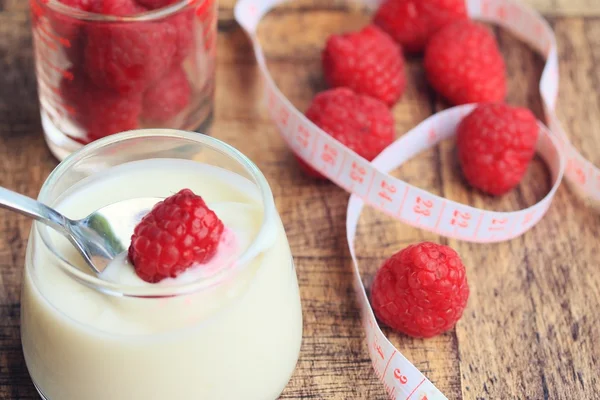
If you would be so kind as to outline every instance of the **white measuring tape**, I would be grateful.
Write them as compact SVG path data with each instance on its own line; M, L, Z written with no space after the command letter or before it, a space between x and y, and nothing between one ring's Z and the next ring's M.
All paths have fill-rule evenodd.
M442 198L387 174L419 153L454 135L458 124L475 106L469 105L455 107L433 115L390 145L373 161L369 162L346 147L309 121L278 89L269 73L257 35L257 27L262 17L271 9L288 0L239 0L235 8L235 17L251 39L259 68L265 81L266 99L269 112L278 127L283 138L299 157L339 186L352 193L347 210L347 238L354 265L354 285L361 311L369 352L376 374L383 383L391 399L443 399L447 398L390 343L378 326L361 279L354 247L354 241L360 213L366 203L407 224L434 232L441 235L473 242L499 242L517 237L535 225L546 212L563 177L583 196L596 202L600 201L600 171L576 151L569 141L554 111L558 90L558 62L556 40L548 24L537 12L514 0L466 0L469 15L474 19L495 23L505 28L526 42L546 59L539 87L549 128L540 122L537 151L547 164L552 175L552 188L540 202L526 209L513 212L498 212L483 210ZM376 7L380 1L362 0L365 5Z

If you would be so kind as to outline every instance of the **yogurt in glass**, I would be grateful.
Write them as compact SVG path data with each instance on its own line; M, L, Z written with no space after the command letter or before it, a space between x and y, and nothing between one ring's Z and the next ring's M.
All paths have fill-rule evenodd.
M267 182L256 166L239 152L218 140L195 133L165 130L143 130L115 135L87 146L59 165L42 188L39 199L74 219L81 218L106 205L136 197L167 197L186 187L199 194L223 222L225 228L215 256L208 264L193 267L177 277L152 284L139 279L123 253L99 276L94 276L68 241L39 223L34 223L28 244L22 294L21 325L23 350L29 372L40 394L48 400L234 399L261 400L277 398L291 377L299 355L302 333L302 318L298 285L291 252Z

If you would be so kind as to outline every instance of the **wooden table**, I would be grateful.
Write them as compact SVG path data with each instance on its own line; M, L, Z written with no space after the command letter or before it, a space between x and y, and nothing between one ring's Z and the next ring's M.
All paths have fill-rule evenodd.
M365 283L369 283L381 260L411 243L430 240L450 245L461 254L466 265L472 294L465 315L453 331L429 340L417 340L387 331L392 342L451 399L598 399L600 359L600 277L598 249L600 216L562 185L547 216L532 231L510 242L491 245L471 244L448 239L405 226L369 209L361 220L359 251ZM303 303L305 327L301 360L281 399L386 399L371 369L353 297L344 222L348 194L331 184L314 182L304 177L261 106L259 77L247 39L231 17L234 0L221 2L216 115L212 135L231 143L255 161L270 181L296 259ZM0 0L0 184L35 197L46 176L57 164L43 143L38 110L27 5L23 0ZM593 0L531 0L547 13L557 35L561 57L559 115L577 147L600 166L600 67L600 20L585 15L599 15L600 4ZM352 29L368 21L365 15L337 1L324 5L322 1L308 0L274 11L260 27L272 74L284 92L300 109L305 109L314 93L324 88L319 62L320 50L328 33ZM19 340L19 295L24 253L30 226L29 220L0 210L0 399L37 399L24 364ZM536 160L520 187L500 199L489 198L464 186L457 168L453 142L440 145L404 165L396 175L431 192L483 208L509 210L527 207L543 197L548 189L548 174L543 164ZM541 116L540 100L536 89L543 63L541 59L509 34L497 31L510 75L509 102L528 106ZM401 103L394 108L398 132L404 132L444 106L426 84L419 59L409 59L409 86Z

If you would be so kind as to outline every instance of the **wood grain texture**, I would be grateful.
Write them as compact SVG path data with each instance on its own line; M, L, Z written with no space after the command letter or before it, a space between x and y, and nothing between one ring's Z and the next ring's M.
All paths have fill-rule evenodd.
M557 16L596 16L600 15L600 3L596 0L521 0L521 1L530 5L546 15Z
M417 340L386 331L393 343L451 399L593 399L600 390L598 376L600 352L599 342L600 272L597 267L600 214L591 211L563 184L547 216L532 231L510 242L491 245L471 244L443 238L396 222L374 210L367 209L360 222L358 248L364 280L367 286L384 258L413 242L431 240L451 245L461 254L466 265L472 294L464 317L453 331L429 340ZM298 270L305 322L304 339L300 362L281 399L385 399L385 393L372 372L354 304L344 222L348 194L331 184L314 182L301 175L261 104L261 86L249 43L231 17L231 0L221 2L216 108L212 135L231 143L255 161L271 183L278 208L286 228ZM44 145L39 119L26 1L0 0L0 185L34 196L56 163ZM270 68L278 85L296 106L304 111L315 92L324 88L320 67L320 51L327 34L360 27L369 17L336 1L326 4L312 0L280 8L269 15L259 29ZM556 31L561 55L559 115L575 143L590 158L600 163L600 138L594 133L599 125L600 105L597 89L600 78L600 20L588 17L550 17L550 21ZM37 399L24 364L19 341L19 294L24 252L30 224L26 219L0 210L0 399ZM457 170L452 141L447 141L404 164L395 174L410 183L452 199L488 209L513 210L529 206L544 196L549 186L545 165L536 159L521 186L500 199L489 198L467 188ZM506 59L510 77L509 102L529 107L540 116L541 106L536 89L543 61L512 36L497 30L499 42ZM393 109L399 134L445 106L427 86L419 58L408 60L409 85L402 101ZM543 4L586 4L585 0L565 2L557 0Z
M600 3L596 0L516 0L519 2L529 5L545 15L552 16L600 16ZM347 8L349 4L352 4L353 0L329 0L325 2L321 0L311 0L311 2L302 2L302 5L296 5L291 7L313 8L330 9L334 8L341 9ZM231 11L237 0L220 0L220 7L225 18L229 18L232 16ZM358 4L358 1L353 2Z

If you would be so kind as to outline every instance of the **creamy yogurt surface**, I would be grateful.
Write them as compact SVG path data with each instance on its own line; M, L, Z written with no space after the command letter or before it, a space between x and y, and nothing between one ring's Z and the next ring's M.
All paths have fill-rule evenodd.
M49 400L110 399L275 399L286 385L297 361L302 333L302 317L296 276L285 232L278 216L272 227L274 240L267 250L244 265L237 263L240 255L253 246L263 221L263 208L258 189L246 178L221 168L187 160L155 159L127 163L84 179L61 197L54 206L70 218L81 218L106 205L134 197L167 197L187 187L202 197L226 226L216 255L208 264L194 266L177 277L153 284L140 280L124 254L115 259L99 278L109 282L152 289L153 285L176 288L213 276L226 269L234 269L228 278L210 287L190 294L159 298L137 298L113 296L83 285L64 272L57 258L34 229L29 244L22 299L22 339L27 366L37 387ZM49 232L50 241L56 253L87 274L88 269L74 248L60 235Z

